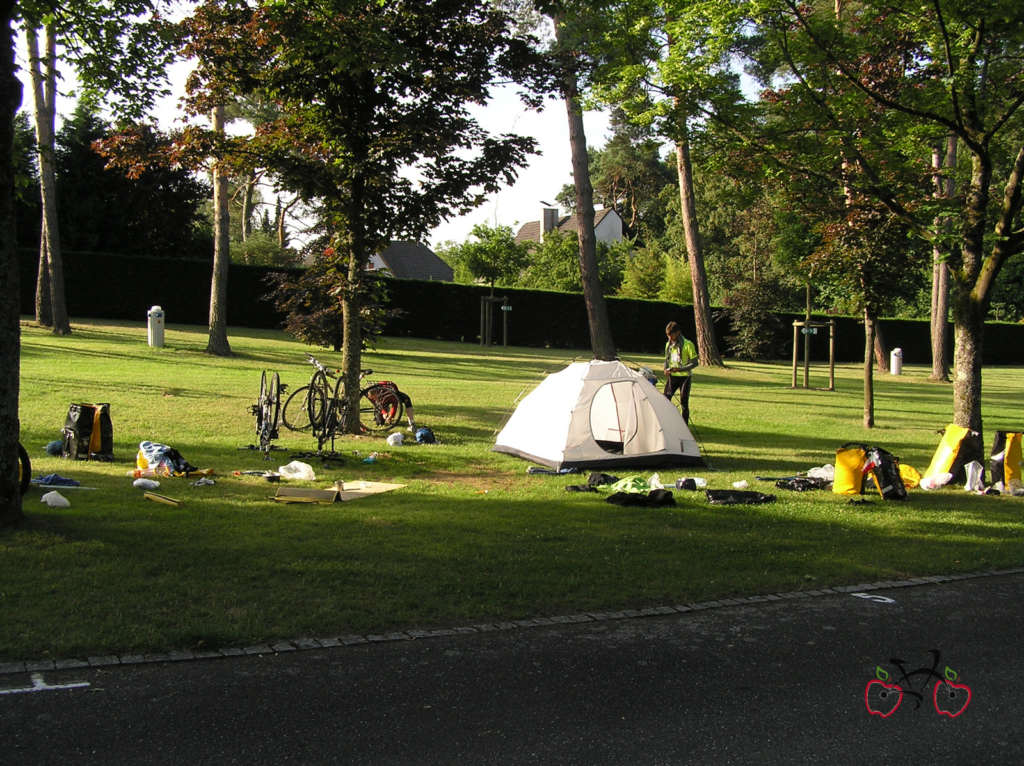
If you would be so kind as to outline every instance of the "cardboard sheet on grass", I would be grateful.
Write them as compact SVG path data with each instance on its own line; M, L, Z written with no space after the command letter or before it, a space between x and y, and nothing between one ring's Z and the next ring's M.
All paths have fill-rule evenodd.
M279 502L288 503L322 503L326 504L354 500L402 488L406 485L401 484L367 481L355 481L343 482L339 481L327 489L280 487L273 499Z

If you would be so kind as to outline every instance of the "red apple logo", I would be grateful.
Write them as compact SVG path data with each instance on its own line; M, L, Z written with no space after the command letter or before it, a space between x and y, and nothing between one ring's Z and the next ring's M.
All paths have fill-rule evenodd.
M933 695L933 701L936 712L941 716L956 717L963 713L969 704L972 696L971 690L967 685L955 683L958 676L956 671L947 666L945 670L945 679L937 682L934 686Z
M865 688L864 696L866 708L871 715L877 715L883 718L888 718L899 708L903 697L903 689L897 684L888 684L889 674L882 667L876 666L876 678L868 682Z

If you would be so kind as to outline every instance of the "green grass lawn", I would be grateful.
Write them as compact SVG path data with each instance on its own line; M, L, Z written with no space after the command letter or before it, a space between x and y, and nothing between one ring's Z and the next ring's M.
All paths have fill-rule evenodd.
M307 347L271 331L231 330L232 358L206 356L206 328L169 326L164 349L148 348L143 323L76 322L70 338L57 338L26 322L22 326L21 438L32 456L35 475L58 472L96 489L66 491L71 508L49 509L34 487L25 498L26 524L0 533L0 659L22 659L233 646L303 636L319 637L669 603L1019 565L1024 561L1024 498L974 496L954 487L936 492L912 491L908 502L859 505L827 492L788 493L754 477L788 475L833 461L836 447L847 441L873 441L924 472L952 410L952 387L926 382L929 367L906 365L902 376L876 376L876 429L862 428L861 367L839 366L836 392L790 388L789 365L730 362L726 369L698 370L692 395L693 429L709 462L709 469L661 472L664 479L695 473L719 489L741 479L779 499L762 506L712 506L699 493L677 492L675 508L619 508L594 495L563 490L587 477L528 475L524 461L491 452L494 436L518 396L586 350L510 349L384 337L363 361L379 378L394 378L414 399L418 420L436 432L438 445L388 447L382 437L346 437L338 446L347 461L326 467L308 458L319 476L312 486L362 479L403 483L399 491L335 505L281 505L270 500L274 486L257 477L234 477L232 471L275 468L315 445L310 436L284 431L270 463L243 447L253 441L253 415L261 370L277 371L286 385L296 388L308 380ZM110 401L117 462L71 462L46 456L42 446L58 437L70 402ZM164 479L160 492L185 501L177 508L145 501L128 476L140 440L170 443L196 466L217 470L215 486L194 487L185 479ZM1024 427L1020 368L986 369L983 409L987 432ZM624 358L658 367L657 357L624 353ZM825 385L825 370L814 370L811 384ZM361 462L373 450L382 454L374 465ZM321 352L324 363L338 365L338 355Z

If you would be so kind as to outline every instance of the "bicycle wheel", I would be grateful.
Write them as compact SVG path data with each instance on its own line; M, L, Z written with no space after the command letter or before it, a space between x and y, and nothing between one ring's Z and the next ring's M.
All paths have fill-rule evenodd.
M329 409L331 409L331 389L326 375L322 370L317 370L312 377L308 388L307 407L307 412L311 428L315 435L324 432Z
M19 442L18 446L19 464L19 484L21 494L25 494L30 486L31 476L31 463L27 452L23 446Z
M380 431L391 430L400 420L404 411L403 403L394 388L388 385L374 384L361 391L360 406L360 420L369 430Z
M311 426L308 399L310 388L309 385L301 387L288 396L281 413L282 423L290 430L302 432L310 430Z
M263 432L264 412L264 406L267 396L267 376L266 371L261 371L261 377L259 395L253 411L257 419L256 428L257 436L260 438Z
M279 375L275 371L270 378L269 384L264 395L261 399L261 427L260 434L261 446L265 448L269 446L271 441L278 437L278 423L280 412L280 382Z

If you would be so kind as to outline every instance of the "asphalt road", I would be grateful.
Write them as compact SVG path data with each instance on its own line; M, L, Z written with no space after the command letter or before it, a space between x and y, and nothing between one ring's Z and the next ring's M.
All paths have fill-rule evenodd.
M705 764L1024 763L1024 616L1024 573L872 591L866 595L837 594L716 608L667 616L608 620L232 658L0 675L0 762L12 764ZM889 716L869 714L864 692L880 667L904 694L871 685L871 704ZM967 691L939 684L949 666L971 695L965 709Z

